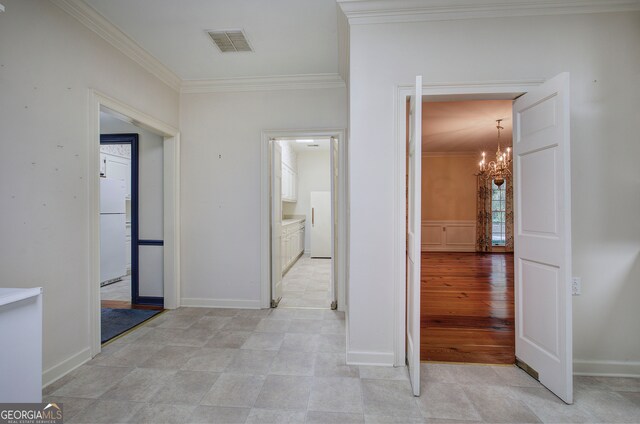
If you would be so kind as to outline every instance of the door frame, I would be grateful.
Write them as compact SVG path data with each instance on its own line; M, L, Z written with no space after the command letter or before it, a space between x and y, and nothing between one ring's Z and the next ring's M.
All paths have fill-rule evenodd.
M139 139L139 135L134 133L121 133L117 134L100 134L100 145L108 145L127 144L131 146L130 167L131 227L131 292L130 302L133 304L138 304L138 257L137 253L138 241L138 213L139 209L138 188L138 178L139 160L138 156L139 152L138 147Z
M395 168L394 195L395 199L394 218L394 248L395 254L393 259L394 283L394 366L404 366L406 359L406 225L406 139L407 135L406 126L407 112L406 101L413 93L414 85L397 85L394 98L395 110L395 119L396 149L394 162ZM502 81L445 83L430 84L423 81L423 101L436 96L439 101L473 100L513 100L520 95L542 84L545 80Z
M89 284L89 322L91 357L101 352L100 335L101 331L100 276L100 128L100 111L106 111L146 129L159 133L164 137L164 204L163 208L164 218L164 308L174 309L180 306L180 193L179 168L180 134L177 129L97 90L88 89L87 155L89 230L89 262L87 284Z
M338 310L345 311L347 295L347 257L348 245L347 234L348 222L347 163L347 143L344 129L331 129L270 130L263 130L261 136L261 216L260 220L261 272L261 291L260 308L271 308L271 265L270 184L270 144L273 139L316 138L333 138L337 140L338 146L338 225L337 238L343 248L337 254L338 268L337 273L338 285L337 296Z

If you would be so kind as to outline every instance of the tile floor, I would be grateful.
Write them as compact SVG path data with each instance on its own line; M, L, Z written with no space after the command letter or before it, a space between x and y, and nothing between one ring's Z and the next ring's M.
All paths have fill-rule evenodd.
M336 311L313 309L238 310L225 309L182 308L167 312L126 336L105 347L100 355L44 390L44 401L64 402L65 422L74 423L447 423L501 422L518 423L547 422L640 422L640 379L575 377L575 405L566 406L527 375L514 367L436 364L422 364L422 397L416 398L411 395L406 369L345 365L344 315Z
M106 300L131 301L131 279L130 275L126 275L121 281L105 286L101 287L100 291L101 293L101 300Z
M307 256L301 256L283 278L283 296L278 307L325 308L330 308L331 302L329 287L331 279L331 259L313 259Z

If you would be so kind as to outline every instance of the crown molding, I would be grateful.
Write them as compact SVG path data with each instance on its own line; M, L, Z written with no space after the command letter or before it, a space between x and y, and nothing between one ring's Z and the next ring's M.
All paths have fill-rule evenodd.
M329 74L307 74L259 77L245 77L221 79L193 80L183 80L181 87L180 92L185 94L190 93L240 92L249 91L287 90L302 89L314 89L343 88L347 86L338 73L331 73Z
M479 152L468 151L423 151L422 154L423 157L477 157Z
M139 45L122 31L110 22L85 2L81 0L52 0L52 2L109 43L157 78L174 90L179 91L181 83L181 79L173 72Z
M351 25L449 20L546 15L571 14L640 11L640 0L522 0L518 1L508 0L357 0L337 0L341 8L347 17Z

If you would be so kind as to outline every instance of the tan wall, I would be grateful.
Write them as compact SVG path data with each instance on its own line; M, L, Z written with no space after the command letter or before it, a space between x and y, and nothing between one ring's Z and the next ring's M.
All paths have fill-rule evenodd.
M478 160L477 156L443 156L423 156L422 163L422 220L428 220L445 221L474 220L476 215L476 179L475 174Z

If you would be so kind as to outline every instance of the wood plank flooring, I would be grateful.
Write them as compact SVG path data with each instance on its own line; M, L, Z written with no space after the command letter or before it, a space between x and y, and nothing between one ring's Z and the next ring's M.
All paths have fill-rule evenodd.
M515 360L514 307L513 276L513 253L457 253L423 252L421 262L421 357L423 361L465 362L476 363L513 364Z
M163 308L162 306L148 305L139 305L133 304L129 301L113 300L101 300L101 308L126 309L133 309L156 310L162 310Z

